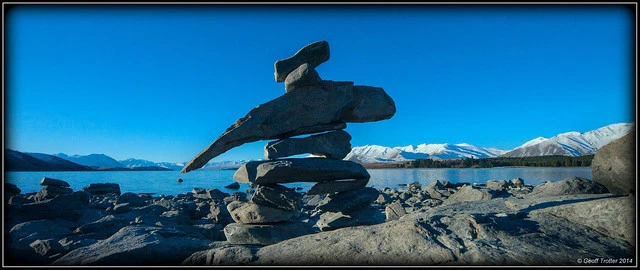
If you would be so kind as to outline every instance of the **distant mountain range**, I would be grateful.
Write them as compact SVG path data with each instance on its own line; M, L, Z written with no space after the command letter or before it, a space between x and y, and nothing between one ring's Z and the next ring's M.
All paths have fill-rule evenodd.
M419 159L441 159L472 158L486 158L502 156L509 157L543 156L552 155L579 156L593 154L602 146L625 135L636 126L632 123L621 123L609 125L586 133L572 132L563 133L550 138L539 137L529 141L511 150L505 150L494 148L483 148L464 143L458 144L421 144L414 147L413 145L397 147L392 147L373 145L354 147L345 159L361 163L381 163L398 162Z
M550 155L579 156L593 154L601 147L616 139L620 138L635 128L635 123L621 123L609 125L586 133L572 132L562 133L550 138L539 137L531 140L511 150L477 147L467 143L453 144L424 144L395 147L372 145L354 147L344 159L366 164L371 163L386 163L408 161L418 159L430 159L487 158L500 156L509 157L543 156ZM118 161L104 154L76 155L71 156L61 153L53 155L38 153L23 153L7 149L5 149L5 170L10 171L72 171L107 170L181 170L186 163L154 162L146 160L132 158ZM199 170L234 170L250 160L238 160L234 161L209 162Z

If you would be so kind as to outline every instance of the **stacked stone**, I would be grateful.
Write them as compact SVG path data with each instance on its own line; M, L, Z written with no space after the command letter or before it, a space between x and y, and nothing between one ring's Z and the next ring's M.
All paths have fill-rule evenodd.
M249 162L240 167L233 176L237 182L249 184L257 189L248 202L233 202L226 207L236 223L229 224L223 229L228 241L234 244L267 245L316 231L308 223L297 221L302 209L301 194L280 184L299 182L316 182L306 194L311 195L326 195L315 209L322 214L315 225L322 230L370 223L371 219L358 217L370 216L374 209L368 206L378 197L378 190L366 186L371 176L363 166L355 162L343 160L351 150L351 137L344 129L347 122L372 122L391 118L395 113L395 104L382 88L363 86L354 86L352 82L338 82L322 80L314 68L329 59L329 46L327 41L318 41L305 46L289 58L274 63L276 82L284 82L286 93L280 97L254 108L248 115L240 119L215 141L184 167L183 173L201 167L210 159L232 148L248 142L277 139L266 144L264 155L267 160ZM302 154L311 154L319 157L299 158L287 158ZM316 134L301 138L291 137L306 134Z

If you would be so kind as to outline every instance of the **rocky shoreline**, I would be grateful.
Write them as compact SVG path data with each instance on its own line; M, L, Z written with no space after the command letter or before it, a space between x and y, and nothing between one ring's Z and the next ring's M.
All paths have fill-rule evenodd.
M597 258L635 259L635 196L610 194L605 186L588 179L574 177L535 186L526 185L522 179L489 181L485 184L458 184L436 181L425 186L415 183L394 189L384 188L366 207L347 213L330 211L331 196L324 194L309 195L303 192L299 215L290 219L280 230L256 230L240 236L262 244L233 244L227 241L225 227L233 228L234 220L229 210L235 211L233 205L251 200L256 191L226 193L216 189L197 189L175 196L151 196L147 194L121 193L117 184L92 184L77 191L69 190L67 182L48 178L42 180L43 189L36 193L22 194L17 187L5 183L5 265L302 265L585 265L578 260Z

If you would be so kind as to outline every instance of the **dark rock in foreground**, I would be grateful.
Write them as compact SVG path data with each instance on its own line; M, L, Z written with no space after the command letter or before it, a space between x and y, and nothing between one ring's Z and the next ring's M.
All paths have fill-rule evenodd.
M228 241L233 244L248 245L268 245L315 232L308 224L297 222L281 222L283 223L263 224L245 224L231 223L224 228L224 233Z
M624 195L631 194L635 194L636 185L635 164L635 129L622 138L615 140L597 150L591 165L594 182L604 185L612 193Z

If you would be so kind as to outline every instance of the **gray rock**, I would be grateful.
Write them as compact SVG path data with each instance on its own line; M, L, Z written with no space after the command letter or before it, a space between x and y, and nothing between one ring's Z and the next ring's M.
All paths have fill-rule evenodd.
M20 242L27 245L32 242L38 239L45 239L61 237L68 234L72 233L72 229L76 224L67 220L49 219L44 219L42 220L37 220L29 221L17 224L10 229L8 235L13 242Z
M124 213L131 211L131 205L128 203L121 203L113 206L112 212L115 214L119 214Z
M302 199L304 209L314 209L323 201L327 194L321 194L313 195L305 194Z
M342 180L328 181L320 182L311 187L307 194L311 195L320 194L340 192L344 192L356 189L365 188L369 181L369 178L363 178L361 179L346 180Z
M591 165L592 173L594 182L604 185L612 193L624 195L631 194L635 194L636 177L635 170L635 166L636 162L634 148L635 150L635 127L630 133L619 139L613 141L597 150Z
M221 242L220 247L208 250L197 252L193 254L182 263L182 265L190 266L213 265L219 265L242 266L248 264L256 259L255 254L259 248L258 246L244 245L233 245L227 242Z
M227 209L235 222L243 224L254 224L278 222L289 220L299 215L299 211L284 210L282 209L270 207L253 203L235 201L227 204Z
M347 214L361 208L368 206L377 199L379 192L376 188L366 187L365 188L327 195L323 201L315 208L319 210L330 212L342 212Z
M281 185L275 184L269 185L258 185L250 201L256 204L277 208L290 211L295 211L300 210L302 203L302 195L298 193L294 190Z
M536 211L544 208L575 203L577 198L558 200L556 205L541 202L538 209L524 212L511 212L505 205L504 200L498 198L491 200L458 202L441 206L425 211L417 211L401 219L370 226L360 226L302 236L260 248L250 264L255 265L349 265L415 266L436 265L458 266L481 265L518 265L522 266L539 265L583 265L576 259L595 258L631 258L636 248L625 241L609 237L587 226L572 222L563 217L555 217L543 211ZM613 207L615 203L605 203Z
M390 196L388 194L381 192L375 202L376 203L382 205L386 205L392 202L392 200Z
M486 187L489 188L499 191L503 191L507 189L507 188L511 186L511 182L508 182L504 180L497 180L499 181L492 180L488 180L485 184Z
M385 211L386 221L395 220L407 214L404 208L404 207L400 201L396 201L386 206Z
M51 185L50 186L46 186L37 192L34 197L34 200L38 202L39 201L48 200L46 199L51 199L60 195L69 194L73 193L73 190L69 188Z
M228 242L233 244L250 245L269 245L300 236L313 233L315 232L309 224L298 222L281 222L283 223L265 224L246 224L230 223L223 230Z
M234 222L228 210L227 209L227 205L223 204L212 204L210 208L210 213L207 217L213 219L216 223L224 225Z
M70 184L62 180L51 178L45 177L41 180L40 185L47 186L70 187Z
M304 63L287 75L285 81L284 80L285 86L285 91L289 92L297 88L304 86L309 86L318 84L321 79L319 75L315 69L307 63Z
M77 220L82 216L84 209L86 209L89 203L89 196L84 192L78 191L71 194L62 195L42 201L22 205L21 211L30 219L54 219L58 218L73 221Z
M600 184L584 178L578 177L571 177L555 182L549 181L535 187L532 192L524 196L524 198L538 198L543 197L564 195L579 194L595 194L608 193L607 188Z
M21 193L21 189L19 189L16 185L6 182L4 182L4 191L12 195L20 194Z
M236 190L240 188L240 187L239 183L235 182L230 184L224 187L230 189L234 189Z
M210 240L197 238L200 235L192 235L175 229L147 226L126 226L110 237L106 239L87 246L76 249L54 261L52 265L78 266L82 265L119 266L131 265L135 266L156 265L178 265L194 252L211 248Z
M445 202L450 203L460 201L471 201L486 200L490 200L498 196L490 189L478 188L468 185L461 188L456 192L449 197Z
M124 219L114 217L113 215L108 215L96 221L82 225L74 230L73 233L79 235L89 234L94 233L93 238L96 239L103 239L107 238L112 235L118 231L123 227L129 225L129 221Z
M113 183L94 183L86 186L82 188L82 192L83 191L96 195L99 195L113 193L118 195L118 197L121 193L119 184Z
M121 195L117 198L116 204L120 204L127 203L132 207L138 207L145 206L147 201L143 198L133 193L129 192L128 192Z
M46 256L50 256L64 251L63 247L59 244L57 239L39 239L32 242L29 246L33 248L35 252L41 255Z
M321 158L293 158L273 161L253 161L246 163L239 168L233 176L236 181L244 183L267 184L297 182L318 182L345 179L353 179L370 178L370 176L365 168L360 164L350 161Z
M329 158L341 160L351 151L351 145L350 143L351 137L345 130L340 130L316 135L303 138L289 138L267 143L264 149L266 159L272 160L295 155L308 153Z
M369 206L354 211L348 214L341 213L327 212L322 214L316 224L317 227L322 231L328 231L348 227L378 224L385 221L385 217L377 208Z
M515 178L511 180L510 180L512 185L516 187L523 187L525 184L523 179L518 177Z
M305 46L299 50L292 56L288 58L276 61L273 66L275 70L274 74L276 82L283 82L289 74L301 65L307 63L310 67L314 68L329 59L330 55L329 45L327 41L316 41Z
M339 82L321 81L319 86L303 87L298 91L292 91L266 103L260 105L253 109L245 116L232 125L210 145L202 151L185 166L181 172L185 173L200 168L213 158L233 148L249 142L263 140L283 138L283 135L303 134L299 130L319 132L330 130L336 126L332 123L347 122L364 122L377 121L391 118L395 113L395 104L382 88L354 87L352 82Z

